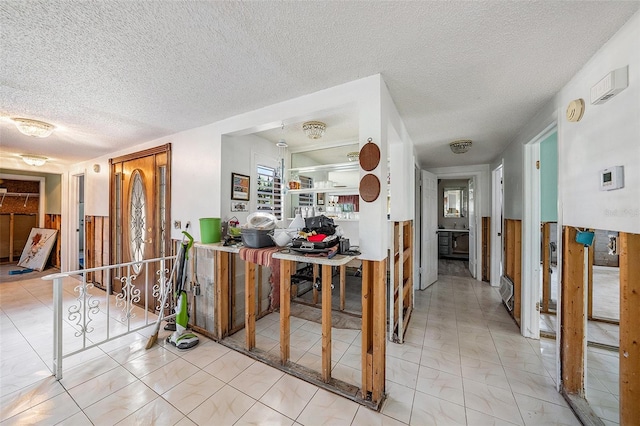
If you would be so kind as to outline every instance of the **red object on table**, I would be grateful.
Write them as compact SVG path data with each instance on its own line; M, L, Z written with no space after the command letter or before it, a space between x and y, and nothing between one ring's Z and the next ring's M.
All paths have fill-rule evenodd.
M311 242L321 242L328 236L324 234L316 234L318 235L314 235L307 237L307 240Z

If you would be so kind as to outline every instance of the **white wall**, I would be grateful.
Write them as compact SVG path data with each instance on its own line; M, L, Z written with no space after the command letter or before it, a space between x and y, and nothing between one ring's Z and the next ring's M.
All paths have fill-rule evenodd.
M501 155L492 162L491 169L495 168L504 158L504 206L505 218L523 220L524 144L529 143L557 120L558 126L559 174L558 178L561 220L564 225L640 233L640 117L640 12L638 12L603 46L552 100L545 104ZM608 73L625 65L629 65L629 87L603 105L590 105L590 89ZM599 191L598 170L615 165L625 165L625 188L614 191ZM586 104L584 116L579 123L567 123L565 116L566 107L570 101L582 97Z
M560 110L558 114L562 116L566 106L572 99L583 98L586 104L584 116L579 123L570 123L561 117L558 124L559 167L559 189L561 195L564 225L640 233L640 12L637 12L596 54L562 90L559 95ZM627 64L629 72L629 87L602 105L590 105L590 89L608 73ZM613 191L599 191L599 170L616 165L624 166L625 188Z
M247 216L251 213L257 211L257 202L256 198L257 178L256 168L258 164L270 167L277 167L278 150L273 143L254 135L247 135L243 136L222 136L222 143L221 156L224 160L221 165L221 186L217 188L210 188L208 193L213 197L220 196L220 216L223 220L227 220L233 216L237 217L241 224L246 223ZM231 172L250 176L250 199L248 203L248 212L231 212ZM210 218L219 216L206 216Z
M390 218L393 221L413 220L415 216L415 179L414 168L415 164L414 145L398 112L384 81L381 93L383 105L383 118L386 122L386 129L389 152L389 171L391 181L389 186L391 199ZM381 179L382 193L386 195L387 181L387 175L382 175Z
M361 147L369 136L380 146L382 160L387 158L387 129L390 123L403 141L409 139L380 75L375 75L233 117L205 126L151 141L95 159L72 166L63 181L63 186L71 175L91 170L94 163L100 164L102 169L100 174L87 173L87 191L97 195L87 197L86 204L87 215L109 215L108 178L108 159L118 156L167 143L172 143L172 220L192 223L192 234L196 240L200 238L198 218L203 217L219 217L223 216L222 203L229 195L224 195L222 162L228 160L222 156L222 136L254 133L259 128L278 127L283 120L303 119L317 113L356 105L359 112L359 130ZM387 233L372 233L370 229L377 229L386 219L386 197L382 196L373 203L362 203L360 215L360 245L363 259L379 260L386 259ZM387 162L383 160L373 172L385 183L387 174ZM172 229L172 238L180 238L180 231ZM212 194L204 198L202 194Z

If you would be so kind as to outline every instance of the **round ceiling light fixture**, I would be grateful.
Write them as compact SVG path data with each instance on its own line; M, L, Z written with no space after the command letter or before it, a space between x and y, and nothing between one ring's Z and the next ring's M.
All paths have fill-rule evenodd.
M310 121L303 123L302 128L306 135L311 139L317 139L321 138L324 134L326 129L326 124L322 122L318 121Z
M450 143L449 146L453 153L458 154L462 154L467 152L471 146L472 145L472 141L468 139L460 139L462 140L457 140Z
M48 158L43 156L33 155L23 154L25 155L21 155L22 158L25 163L31 166L41 166L45 164L48 159Z
M14 123L20 132L24 134L24 135L42 138L48 137L52 133L55 128L55 126L51 124L41 121L25 118L17 118L10 118Z
M352 152L348 152L346 155L348 159L349 162L359 161L359 153L358 151L354 151Z

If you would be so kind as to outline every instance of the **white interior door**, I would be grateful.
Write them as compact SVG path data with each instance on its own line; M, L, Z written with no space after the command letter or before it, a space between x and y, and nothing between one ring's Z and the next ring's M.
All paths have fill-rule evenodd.
M438 202L437 179L435 174L426 171L422 171L422 237L421 241L422 247L421 270L420 289L425 289L437 280L438 272L438 243L437 232L438 214L437 210Z
M503 206L503 194L502 171L502 165L501 165L493 171L492 182L492 203L491 232L491 285L496 287L500 285L500 279L503 269L503 242L502 238Z
M468 206L469 228L469 268L471 275L475 278L477 269L476 236L477 230L475 206L475 178L470 178L468 186Z

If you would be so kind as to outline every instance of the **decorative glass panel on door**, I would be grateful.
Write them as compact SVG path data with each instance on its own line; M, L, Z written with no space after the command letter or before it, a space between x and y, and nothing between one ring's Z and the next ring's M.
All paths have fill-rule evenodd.
M130 233L130 241L131 257L133 261L142 261L144 257L145 239L146 235L145 231L146 213L146 201L142 175L139 170L135 170L131 179L130 194L130 215L129 219ZM141 264L133 264L134 273L138 274L141 268Z

